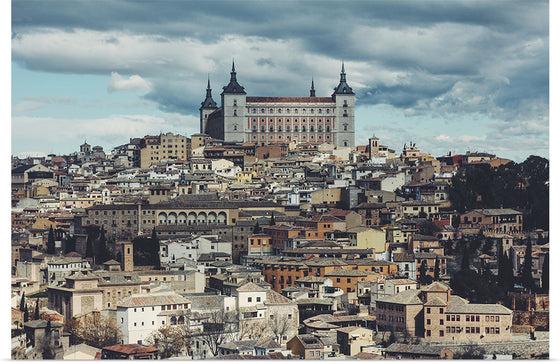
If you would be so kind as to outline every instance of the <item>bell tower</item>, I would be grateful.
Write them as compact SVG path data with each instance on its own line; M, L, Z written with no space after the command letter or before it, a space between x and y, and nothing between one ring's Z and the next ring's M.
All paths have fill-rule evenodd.
M218 108L216 103L212 97L212 90L210 86L210 81L208 77L208 82L206 92L206 96L205 100L201 103L200 112L200 133L206 133L206 127L208 116Z

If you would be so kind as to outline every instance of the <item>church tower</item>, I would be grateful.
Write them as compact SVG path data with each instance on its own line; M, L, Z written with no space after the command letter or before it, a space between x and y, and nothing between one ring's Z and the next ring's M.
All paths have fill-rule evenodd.
M121 246L122 248L122 255L121 253L122 261L122 270L126 272L131 272L134 270L133 251L133 243L131 242L122 242Z
M244 89L237 81L234 61L232 64L232 70L230 74L230 81L228 85L224 87L221 96L223 119L223 140L229 142L246 142L246 131L248 131L248 126L246 126L245 116L246 104L246 93Z
M217 109L217 103L213 100L210 85L210 81L208 77L208 83L206 91L206 96L205 100L201 103L200 114L200 133L205 133L208 117L211 113Z
M355 132L354 115L355 95L353 92L351 87L347 84L344 63L342 63L342 67L339 84L334 90L332 97L336 104L335 117L336 122L335 127L335 140L334 142L335 146L344 146L355 147Z

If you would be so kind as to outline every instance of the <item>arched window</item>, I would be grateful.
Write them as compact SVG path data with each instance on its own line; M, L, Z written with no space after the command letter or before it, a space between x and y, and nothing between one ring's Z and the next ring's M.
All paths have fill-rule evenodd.
M233 115L236 116L237 116L237 110L234 110Z
M318 131L321 132L322 132L322 125L319 125L318 127Z
M314 127L312 124L310 127L310 131L313 132L314 132Z
M280 124L278 127L278 132L282 132L282 127Z
M253 124L252 129L255 133L257 131L257 127L258 126L254 125Z
M294 127L294 131L297 132L298 132L298 127L296 124Z
M237 101L235 98L233 101L233 106L237 106Z
M288 124L286 127L286 131L289 132L290 132L290 127Z
M273 126L271 124L269 128L270 132L273 132L274 130Z
M261 132L265 132L265 126L263 125L261 125Z
M304 124L302 127L302 132L306 132L306 127Z
M329 132L330 132L330 127L328 124L326 127L326 131Z

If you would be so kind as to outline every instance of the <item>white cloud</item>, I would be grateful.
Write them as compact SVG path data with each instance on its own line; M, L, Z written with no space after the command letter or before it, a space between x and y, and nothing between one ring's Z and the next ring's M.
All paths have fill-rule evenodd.
M88 119L17 116L12 118L12 154L18 154L24 151L36 149L43 150L49 153L70 153L78 150L78 143L74 146L68 144L69 140L81 143L86 138L91 145L102 145L107 152L116 146L126 142L133 137L142 137L149 134L154 135L168 131L188 135L198 131L198 118L173 114L159 116L145 115L112 115L104 118ZM19 150L13 150L16 145Z
M28 97L24 98L19 102L15 104L12 108L12 114L16 114L14 115L40 110L52 105L65 104L73 103L76 101L74 97L66 96L54 96L50 97Z
M111 78L107 86L107 91L109 92L135 90L151 90L151 84L138 75L133 75L126 79L122 76L116 72L111 72Z

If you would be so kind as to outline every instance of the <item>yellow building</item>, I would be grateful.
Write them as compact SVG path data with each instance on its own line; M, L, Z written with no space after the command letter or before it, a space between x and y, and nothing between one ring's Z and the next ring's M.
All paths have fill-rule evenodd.
M163 161L174 160L186 160L190 158L191 143L190 139L185 136L169 132L164 134L163 133L158 136L148 136L144 138L145 142L145 146L140 150L140 168L148 168L153 164Z
M332 188L328 189L324 189L311 192L311 203L314 205L319 205L323 204L330 205L334 205L341 202L341 188Z
M381 253L387 251L386 234L382 230L363 226L360 226L347 229L348 234L350 242L350 245L346 248L359 249L374 249L376 253Z

